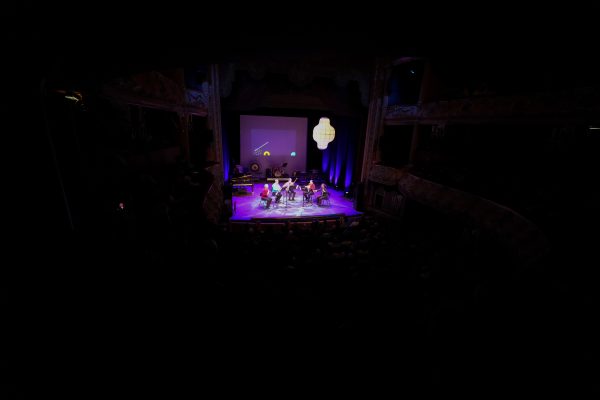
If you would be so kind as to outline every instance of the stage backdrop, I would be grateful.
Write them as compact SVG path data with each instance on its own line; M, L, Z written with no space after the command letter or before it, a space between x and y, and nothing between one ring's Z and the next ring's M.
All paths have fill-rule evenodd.
M240 115L240 162L243 167L248 168L255 162L260 166L260 172L264 174L267 168L273 170L281 167L286 162L285 172L291 176L293 171L306 171L307 118Z

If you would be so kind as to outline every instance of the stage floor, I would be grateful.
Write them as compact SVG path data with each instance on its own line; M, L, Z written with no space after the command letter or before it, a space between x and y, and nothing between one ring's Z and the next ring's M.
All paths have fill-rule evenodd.
M321 206L316 205L316 197L315 195L312 204L303 204L302 198L303 194L301 190L296 190L295 201L288 201L287 206L284 197L281 198L280 204L275 204L274 196L269 209L266 209L264 205L260 203L260 194L265 183L255 183L253 193L248 189L246 192L234 193L232 197L233 216L229 219L232 221L245 221L255 219L281 219L322 217L335 215L338 216L358 216L362 214L354 209L352 199L345 198L343 192L330 189L330 204Z

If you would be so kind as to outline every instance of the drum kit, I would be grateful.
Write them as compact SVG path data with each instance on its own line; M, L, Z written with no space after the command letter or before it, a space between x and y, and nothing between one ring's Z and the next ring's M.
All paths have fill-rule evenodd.
M250 170L253 172L259 172L261 168L259 163L257 162L252 162L250 165Z
M273 177L278 178L280 178L284 176L285 172L285 167L287 167L287 162L284 162L281 166L273 168L272 174L273 172Z
M285 167L286 168L288 164L289 163L285 162L280 165L272 169L271 173L273 177L278 178L284 177L286 173ZM252 173L257 173L261 171L261 165L257 162L259 161L253 161L255 162L251 162L249 168ZM269 175L269 172L267 168L267 175Z

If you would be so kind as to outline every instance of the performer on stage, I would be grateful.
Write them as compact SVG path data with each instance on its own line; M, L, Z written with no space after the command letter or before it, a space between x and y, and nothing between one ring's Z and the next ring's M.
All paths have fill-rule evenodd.
M270 192L268 186L268 184L265 184L263 189L260 195L262 199L266 201L266 206L267 210L269 208L272 201L272 199L270 196L271 193Z
M314 195L314 191L316 188L316 187L312 179L309 182L309 184L305 186L304 195L306 201L309 202L310 202L310 196Z
M272 190L273 196L274 194L276 198L275 202L278 204L282 196L281 191L281 187L279 184L278 178L277 180L276 178L274 182L272 185Z
M322 200L325 200L329 198L329 193L325 184L326 183L322 183L321 186L322 187L318 190L322 193L317 197L317 205L321 205Z
M289 200L293 201L295 197L295 193L294 186L295 180L293 183L291 178L289 178L287 182L284 184L282 190L284 190L287 192L288 200Z

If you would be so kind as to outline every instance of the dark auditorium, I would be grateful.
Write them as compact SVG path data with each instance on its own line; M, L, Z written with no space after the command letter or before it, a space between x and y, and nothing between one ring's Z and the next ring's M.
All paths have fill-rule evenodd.
M166 4L163 9L146 4L127 11L93 1L87 10L25 1L17 7L8 37L22 53L13 64L22 66L26 119L19 122L32 132L20 157L36 171L25 180L29 192L24 254L37 260L18 267L16 284L6 283L5 307L15 319L5 329L15 332L15 360L3 362L10 398L93 398L159 396L170 399L217 393L221 396L363 395L373 397L407 394L438 395L587 397L600 394L598 330L598 247L600 144L600 70L596 5L529 11L491 4L465 13L451 5L402 8L400 4L361 4L369 10L351 12L293 4L267 11L256 5L218 7Z

